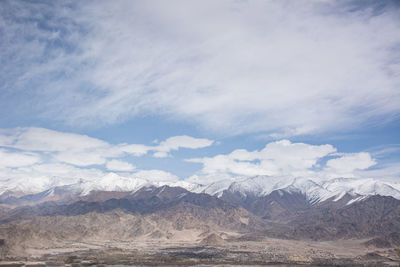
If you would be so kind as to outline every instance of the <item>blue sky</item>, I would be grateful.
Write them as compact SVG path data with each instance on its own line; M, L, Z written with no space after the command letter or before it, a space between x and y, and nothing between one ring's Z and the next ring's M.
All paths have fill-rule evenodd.
M137 174L195 181L214 181L219 179L262 174L274 176L308 176L326 179L337 177L368 177L400 181L400 5L395 1L174 1L0 1L0 162L0 180L14 179L20 181L37 177L41 179L57 175L62 178L97 177L112 171L127 176Z

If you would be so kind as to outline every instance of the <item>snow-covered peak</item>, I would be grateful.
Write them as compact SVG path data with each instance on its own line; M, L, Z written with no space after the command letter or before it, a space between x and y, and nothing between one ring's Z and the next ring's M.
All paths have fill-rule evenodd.
M317 183L310 179L302 179L296 178L298 179L294 179L293 183L283 189L289 192L297 192L305 195L310 202L310 203L314 204L332 197L332 193L328 190L327 190Z
M353 178L336 178L321 182L317 182L310 179L295 179L293 183L287 188L284 190L301 192L303 194L308 198L311 203L318 203L332 198L334 201L338 201L346 195L354 196L355 201L359 201L365 198L361 196L379 195L386 196L391 196L400 200L400 191L397 183L391 183L373 179Z
M238 192L245 196L250 193L256 196L264 196L270 194L272 191L283 188L289 185L292 182L283 177L263 176L254 176L256 177L245 178L234 182L230 185L228 189L232 192Z
M124 177L114 173L109 173L95 181L89 181L81 184L82 191L82 195L85 195L89 193L94 190L103 191L135 191L139 189L145 185L150 183L146 180L138 178L134 178Z
M246 196L250 194L256 196L263 196L267 195L273 191L279 189L286 187L290 184L292 180L289 180L285 177L261 176L256 176L252 177L242 177L234 179L225 179L218 181L202 187L197 191L220 197L225 190L232 192L236 192L242 194L240 195Z
M220 197L222 193L230 187L233 182L233 180L231 179L225 179L215 182L214 182L207 186L200 188L200 192L205 193L211 195L215 195L219 197Z
M369 178L367 179L345 178L339 178L326 181L322 185L324 188L332 192L346 192L364 196L372 195L376 195L391 196L395 198L400 199L400 190L396 189L399 186L395 183L390 183L382 181Z

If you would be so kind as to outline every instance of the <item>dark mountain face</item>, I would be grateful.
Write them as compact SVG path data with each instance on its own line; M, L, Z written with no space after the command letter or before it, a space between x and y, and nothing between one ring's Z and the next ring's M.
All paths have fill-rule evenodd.
M284 190L276 190L265 196L260 197L250 194L244 195L237 192L232 192L226 189L222 194L221 199L241 206L256 215L271 222L275 222L274 226L264 232L265 235L273 236L281 238L298 239L331 240L342 238L362 238L380 236L393 236L394 231L400 233L400 200L390 197L375 195L353 203L350 201L360 196L346 194L339 199L332 198L313 205L309 202L305 196L300 193L295 192L291 193ZM397 242L389 242L389 246Z
M283 220L298 213L299 212L310 208L311 206L306 197L302 194L296 192L292 193L282 190L276 190L265 196L260 197L250 194L244 196L237 192L233 192L226 190L222 193L221 199L241 206L250 211L254 214L262 218L276 221Z
M340 206L334 202L326 202L302 212L290 220L280 230L280 235L283 237L300 239L304 238L318 240L326 240L344 238L362 238L386 235L396 232L400 232L400 201L392 197L389 197L376 195L368 197L365 199L348 205Z

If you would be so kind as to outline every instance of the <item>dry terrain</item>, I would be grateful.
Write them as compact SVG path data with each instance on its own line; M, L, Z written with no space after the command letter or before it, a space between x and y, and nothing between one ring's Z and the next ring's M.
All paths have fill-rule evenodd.
M126 240L118 240L118 238L106 240L94 237L89 240L64 241L60 240L45 244L40 242L26 244L18 251L9 251L0 264L1 266L44 265L69 265L74 266L97 265L223 265L285 265L298 264L315 265L362 266L366 264L380 266L398 266L400 262L398 251L392 248L383 248L369 247L365 245L366 240L306 241L287 240L270 238L264 238L260 241L241 241L241 233L218 231L220 232L201 231L194 229L170 232L169 238L159 238L149 234L136 239Z

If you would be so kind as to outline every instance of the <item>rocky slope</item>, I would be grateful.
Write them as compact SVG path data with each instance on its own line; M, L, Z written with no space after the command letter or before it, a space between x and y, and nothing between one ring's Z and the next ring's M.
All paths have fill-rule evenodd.
M341 205L337 203L327 202L309 209L303 211L293 217L276 232L280 237L300 239L326 240L356 238L364 238L380 236L389 236L395 233L400 233L400 201L392 197L379 196L378 195L365 198L361 201L346 205Z

